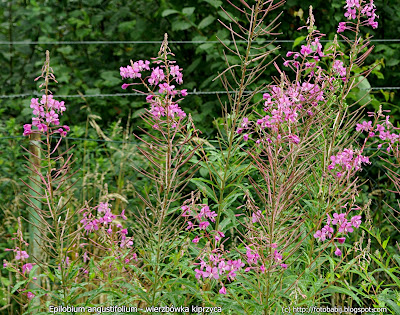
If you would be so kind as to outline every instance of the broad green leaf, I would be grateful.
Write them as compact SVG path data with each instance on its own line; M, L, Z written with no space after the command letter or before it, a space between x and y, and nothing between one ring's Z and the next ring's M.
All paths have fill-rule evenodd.
M188 8L184 8L182 11L183 14L187 16L191 16L194 12L195 11L195 7L186 7Z
M222 5L222 1L218 0L203 0L203 1L208 3L214 7L214 8L218 8Z
M369 94L371 86L367 78L363 76L359 76L361 77L358 77L358 82L360 82L358 86L357 87L359 88L359 92L357 93L357 97L360 101L359 100L359 105L364 105L371 100L371 98Z
M199 29L202 29L208 26L214 22L215 20L216 19L212 16L210 15L208 16L201 21L198 26Z
M298 37L295 39L292 47L294 48L300 44L306 37L305 36L302 36Z
M191 23L188 22L184 20L180 21L178 21L173 24L172 26L172 30L177 31L181 31L189 29L192 26Z
M166 9L168 10L164 10L161 15L163 16L161 17L165 17L172 14L180 13L179 11L172 9Z

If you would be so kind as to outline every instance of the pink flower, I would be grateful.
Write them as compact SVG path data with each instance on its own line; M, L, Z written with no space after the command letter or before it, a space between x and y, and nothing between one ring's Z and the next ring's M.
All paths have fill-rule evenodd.
M188 223L188 228L187 226L186 230L191 230L194 226L194 224L190 221L186 222Z
M345 242L346 238L344 237L340 237L335 239L337 240L339 244L343 244Z
M120 87L123 89L128 89L126 88L130 85L125 83Z
M43 123L37 125L39 131L42 132L46 132L48 129L47 125Z
M195 274L196 279L200 279L201 276L203 276L203 271L199 270L200 269L195 269L196 275Z
M173 93L172 92L175 87L174 85L169 85L166 83L161 83L163 84L159 84L159 93L162 94L165 92L167 92L169 94Z
M334 252L336 256L341 256L342 254L341 250L338 248L336 248L335 252Z
M152 73L148 81L150 85L155 85L159 83L159 82L164 80L165 76L163 70L158 67L154 69L153 69Z
M353 216L351 219L351 221L350 221L353 227L358 228L361 224L361 216L359 215L355 215L357 216Z
M36 296L31 292L27 292L26 294L28 299L30 300L34 298Z
M49 111L51 112L46 113L46 121L49 123L53 123L54 125L58 125L58 123L59 125L58 114L56 114L54 110Z
M141 74L138 66L134 64L134 69L133 67L128 65L125 69L125 67L120 67L120 74L123 79L128 78L140 78L141 76Z
M192 242L197 244L198 243L200 239L199 236L196 236L192 241Z
M174 77L179 75L180 71L180 69L178 65L174 66L171 66L170 69L170 74Z
M138 68L140 72L141 71L146 70L150 70L150 67L149 69L150 62L147 60L146 59L143 63L143 60L139 60L139 61L134 63L134 66Z
M189 207L185 205L186 206L182 206L181 208L183 212L182 215L184 217L189 217L190 215L190 209Z
M89 257L86 251L83 255L83 261L86 262L91 259Z
M341 233L350 233L354 231L352 227L352 223L350 222L345 221L339 228L338 231Z
M182 96L184 96L184 97L188 95L187 90L188 89L184 89L180 91Z
M314 235L314 239L315 238L321 241L325 241L326 239L326 235L325 231L319 230L318 229Z
M300 53L305 56L306 56L311 53L312 53L312 49L308 46L302 45L301 48Z
M133 241L127 238L127 239L122 240L120 244L121 249L122 248L127 247L125 248L129 248L133 245Z
M202 221L204 222L200 222L199 227L200 229L205 230L206 230L206 229L209 225L210 223L207 221Z
M203 277L207 278L207 277L216 279L220 279L219 278L218 268L216 267L207 266L205 272L203 272Z
M215 240L218 241L222 239L224 236L225 238L225 234L223 232L217 231L217 233L215 237Z
M334 225L338 224L336 225L341 225L346 222L347 222L346 217L345 219L345 215L343 212L342 214L334 213L333 216L332 224Z
M248 259L247 260L248 263L251 264L249 263L257 264L257 262L260 257L258 254L259 253L253 253L253 250L251 248L247 247L245 248L247 248L246 255Z
M243 128L247 128L249 123L249 122L248 118L244 117L246 118L243 118L243 120L241 124L242 129Z
M23 136L26 136L32 134L32 129L31 131L32 125L30 124L26 124L22 127L24 128Z
M15 259L18 260L23 260L29 258L29 256L26 251L24 251L16 250L16 254Z
M244 141L248 141L249 137L249 135L248 134L244 134L243 137Z
M327 225L330 225L332 220L329 214L327 214Z
M372 129L372 121L367 122L365 121L364 120L362 124L357 124L356 127L356 131L371 131Z
M296 135L291 134L291 135L288 136L289 139L292 143L297 144L300 142L300 138Z
M337 33L340 33L345 31L346 29L346 22L339 22L339 27L338 25Z
M227 294L227 291L225 287L223 286L219 291L220 294Z
M33 264L31 263L26 263L28 264L24 264L22 267L22 271L23 273L27 272L28 273L32 270L33 266Z
M253 213L252 216L252 223L255 223L259 221L262 215L262 214L261 210L258 210L257 213Z
M274 252L274 259L277 261L281 261L283 257L276 249Z
M339 60L335 60L333 64L333 68L341 77L345 77L346 75L346 68L343 63L343 62Z
M333 228L328 225L326 225L321 231L329 238L331 238L333 234L334 231Z
M125 215L125 209L123 210L122 211L120 215L123 220L127 220L127 217Z
M281 267L286 270L287 268L287 264L280 264Z
M343 15L346 17L350 20L351 19L355 19L356 17L356 9L351 9L350 6L347 10L347 12Z

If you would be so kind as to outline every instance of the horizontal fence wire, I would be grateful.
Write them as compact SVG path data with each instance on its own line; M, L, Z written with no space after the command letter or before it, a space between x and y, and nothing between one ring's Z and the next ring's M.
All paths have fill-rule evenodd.
M162 44L162 41L0 41L0 45L92 45L92 44L96 45L129 44ZM205 40L191 41L176 41L172 40L167 42L170 44L217 44L222 43L219 41L209 41ZM400 39L370 39L369 42L385 42L400 43ZM296 41L291 39L276 40L270 39L271 40L258 41L261 42L266 42L270 41L274 43L293 43ZM320 40L320 42L330 42L334 40L324 39L326 40ZM235 43L247 43L247 41L243 40L239 40ZM231 42L231 40L222 40L223 43ZM338 40L338 42L346 42L346 40Z
M139 93L135 92L133 93L126 93L104 94L88 94L64 95L60 95L54 94L53 97L66 98L70 98L93 97L112 97L135 96L142 96L147 93ZM226 94L226 93L233 94L237 91L197 91L195 90L191 92L186 92L190 95L207 95ZM40 96L43 94L36 91L30 93L19 94L7 95L0 95L0 99L3 98L15 98L35 96ZM361 89L366 91L375 90L400 90L400 87L371 87L373 88ZM253 91L244 91L244 93L249 94L253 93ZM269 91L259 91L259 93L265 93Z
M67 137L69 136L65 137L61 137L64 139L80 141L88 141L102 143L109 143L130 144L139 144L142 142L136 141L135 142L129 141L108 140L99 139L85 138ZM19 136L10 136L0 137L0 140L21 139L22 138L29 140L29 137L21 135L17 135ZM379 149L375 148L366 148L363 150L368 151L376 151ZM59 139L60 139L60 136L52 136L52 138ZM219 148L218 146L214 146L215 148Z

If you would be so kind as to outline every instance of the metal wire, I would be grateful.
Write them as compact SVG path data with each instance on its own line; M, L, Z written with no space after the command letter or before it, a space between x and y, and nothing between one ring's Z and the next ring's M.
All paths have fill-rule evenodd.
M82 95L78 94L74 95L53 95L54 97L65 98L70 98L93 97L112 97L135 96L141 96L146 95L141 93L134 92L132 93L126 93L104 94L92 94ZM209 95L224 94L228 93L233 94L237 92L235 91L198 91L194 90L194 91L188 93L188 95ZM19 94L7 95L0 95L0 98L15 98L24 97L37 96L41 96L42 94L36 91L30 93ZM399 90L400 87L373 87L368 89L360 89L363 90ZM253 93L253 91L243 91L247 94ZM258 93L264 93L269 91L261 91Z
M89 45L93 44L97 45L120 44L162 44L162 41L0 41L0 45ZM221 41L208 41L204 40L192 41L173 41L169 41L170 44L219 44ZM400 43L400 39L371 39L370 42L385 42ZM279 40L275 40L271 39L274 43L293 43L296 41L289 39ZM330 42L334 40L324 39L326 40L320 40L320 42ZM235 43L246 43L248 42L243 40L239 40ZM229 40L221 40L224 42L232 42ZM347 42L344 40L338 40L338 42Z

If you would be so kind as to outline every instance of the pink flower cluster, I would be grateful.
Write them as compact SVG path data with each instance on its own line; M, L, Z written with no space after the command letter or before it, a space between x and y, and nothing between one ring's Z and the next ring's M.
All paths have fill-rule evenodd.
M381 123L374 126L372 121L364 121L360 124L356 124L356 131L368 132L368 137L370 138L375 137L379 131L379 139L386 142L388 146L387 145L387 150L389 153L391 149L392 151L392 147L396 142L400 142L400 135L395 133L394 131L400 129L393 126L393 124L389 121L390 117L386 115L385 120L381 121ZM378 148L381 148L383 144L382 143L378 145Z
M170 104L166 109L164 105L162 100L159 96L153 95L151 94L146 97L147 102L149 102L151 107L150 112L155 120L159 120L162 118L160 117L165 117L167 112L170 118L174 120L178 120L182 119L186 117L186 113L175 103Z
M33 115L37 117L32 117L32 124L24 124L24 131L23 135L26 136L31 134L36 131L43 133L47 132L51 125L58 126L60 125L59 116L63 114L66 109L64 101L60 102L54 99L53 100L53 95L43 95L39 104L39 98L32 98L30 106L33 110ZM65 125L55 130L54 129L54 133L59 133L65 137L70 129L67 125ZM38 130L32 130L32 127L36 127Z
M135 62L131 62L133 66L121 67L120 70L120 74L123 79L130 78L140 78L143 85L148 89L148 93L146 100L150 105L150 112L152 116L157 122L153 127L155 129L159 129L159 122L163 116L172 119L172 128L176 127L178 121L182 120L187 114L179 107L178 103L181 99L177 101L172 101L176 95L183 97L187 96L187 89L176 90L175 85L171 84L174 80L177 84L183 84L183 75L181 71L182 70L178 65L174 65L174 61L156 59L152 62L158 65L157 67L151 69L151 73L148 77L142 78L142 72L146 70L150 70L150 62L140 60ZM121 86L124 89L137 83L127 84L126 83ZM157 90L158 94L155 93Z
M8 267L15 272L17 272L27 280L27 276L31 271L36 263L31 263L25 262L30 256L25 250L21 250L18 246L13 249L6 248L5 251L11 251L15 253L15 257L14 258L17 262L14 264L3 259L3 267L6 268ZM27 296L27 298L31 300L35 295L31 292L24 289L17 290ZM29 244L23 240L22 235L18 232L14 234L16 234L21 243L26 244L24 245L29 246ZM33 281L37 279L36 277L32 277ZM28 284L25 285L28 286ZM12 238L15 239L17 238Z
M298 83L285 89L278 86L272 86L270 93L263 93L264 107L264 111L268 113L263 117L257 120L255 124L247 118L243 118L241 125L236 131L237 135L246 131L243 137L246 142L249 138L250 130L256 126L261 130L270 129L272 133L276 134L277 139L287 140L289 142L295 144L299 144L301 139L295 134L289 132L285 135L281 134L280 126L284 123L289 124L297 124L302 111L306 111L307 115L312 115L312 111L308 107L307 109L302 105L305 103L311 104L312 107L316 107L319 101L325 100L323 88L322 90L318 83L303 82L302 84ZM267 136L266 141L270 143L272 142L271 138ZM259 143L264 141L264 139L259 139L255 142Z
M119 246L122 248L129 248L133 245L133 241L127 237L128 231L119 223L114 221L118 216L113 214L112 214L109 203L101 203L93 209L97 209L97 215L95 216L89 211L83 212L83 217L80 221L83 225L87 233L93 232L98 230L102 227L110 235L114 233L118 236L119 240ZM119 216L125 221L127 219L125 215L125 210L123 210ZM113 225L115 225L117 229L116 233L113 230Z
M215 211L211 211L209 207L203 203L199 205L195 205L190 207L186 205L182 206L181 208L183 212L182 215L184 217L188 217L193 219L199 224L196 224L191 221L187 221L188 226L187 226L186 230L192 230L197 229L205 233L207 229L210 225L209 221L214 222L217 215ZM223 232L219 231L213 231L214 237L216 241L220 241L225 236ZM198 243L202 236L198 235L191 241L194 243ZM200 211L197 210L201 207Z
M140 60L136 62L134 62L132 66L128 65L127 67L120 67L120 74L123 79L128 78L140 78L141 76L141 72L145 70L150 70L149 66L151 62L147 61Z
M343 63L343 62L339 60L335 60L332 67L335 72L340 76L341 76L343 81L347 80L346 79L346 68Z
M250 266L253 265L258 265L258 260L260 259L260 255L258 253L256 249L252 249L250 246L246 246L246 252L247 262ZM276 266L280 265L279 266L284 269L287 269L287 265L288 264L282 263L283 257L281 253L277 250L274 250L274 252L272 258L276 265ZM248 272L253 269L255 270L259 270L261 273L265 273L266 269L264 265L259 266L247 267L244 272ZM273 244L268 245L268 247L274 248L278 248L276 243L271 243Z
M226 278L229 281L233 281L237 275L237 272L240 272L245 265L240 259L236 260L225 260L221 254L210 254L208 263L204 259L200 259L200 263L196 263L200 265L200 269L195 268L196 275L194 276L198 279L203 278L203 280L210 279L222 280L222 278ZM221 294L227 294L226 289L223 285L219 292Z
M331 156L331 160L332 162L328 167L329 170L333 170L336 166L340 166L343 171L351 171L354 167L355 171L357 171L361 169L361 163L366 163L370 164L369 157L358 154L352 150L350 149L344 149L344 150L335 156ZM341 177L343 175L340 171L336 175L337 177Z
M357 18L359 13L361 17L366 18L362 25L368 25L375 29L378 27L378 22L374 20L380 17L376 13L375 5L373 0L370 0L368 4L367 1L361 0L346 0L346 6L343 8L348 9L344 15L349 20L353 20ZM346 29L346 25L344 22L340 22L338 32L342 32Z
M254 223L259 222L262 217L262 212L263 211L259 210L258 211L252 214L252 223Z
M291 63L295 68L299 68L300 64L300 62L296 60L300 57L303 59L307 57L311 57L314 61L318 62L323 57L325 57L319 37L315 37L310 43L306 45L302 45L301 48L300 52L293 52L291 51L287 52L286 57L290 57L293 56L293 60L287 60L284 62L284 66L289 66ZM308 68L314 68L317 64L313 62L311 64L310 62L305 66Z
M181 71L182 69L177 65L173 65L171 64L167 67L163 65L151 69L151 74L147 77L147 81L150 86L158 85L161 90L163 85L162 83L170 75L174 81L178 84L183 84L183 75ZM140 60L132 63L133 66L120 67L120 74L122 79L131 78L133 79L138 78L142 78L142 71L149 70L150 61L144 61ZM169 93L171 93L175 86L171 84ZM122 89L126 89L130 84L124 84ZM180 91L176 91L174 93L176 94ZM164 91L160 91L161 95ZM156 63L160 63L157 60ZM167 84L168 87L168 83L163 83Z
M313 237L318 240L323 242L328 239L331 239L334 233L334 230L332 226L337 226L337 232L346 235L354 231L353 227L358 229L361 224L361 216L359 215L354 216L349 220L346 218L347 214L345 213L337 214L339 213L334 213L332 219L328 214L327 217L326 224L321 230L317 230ZM347 238L344 236L340 237L336 237L335 239L339 244L343 244ZM342 255L341 250L336 245L335 255L340 256ZM351 210L357 210L361 208L357 207Z

